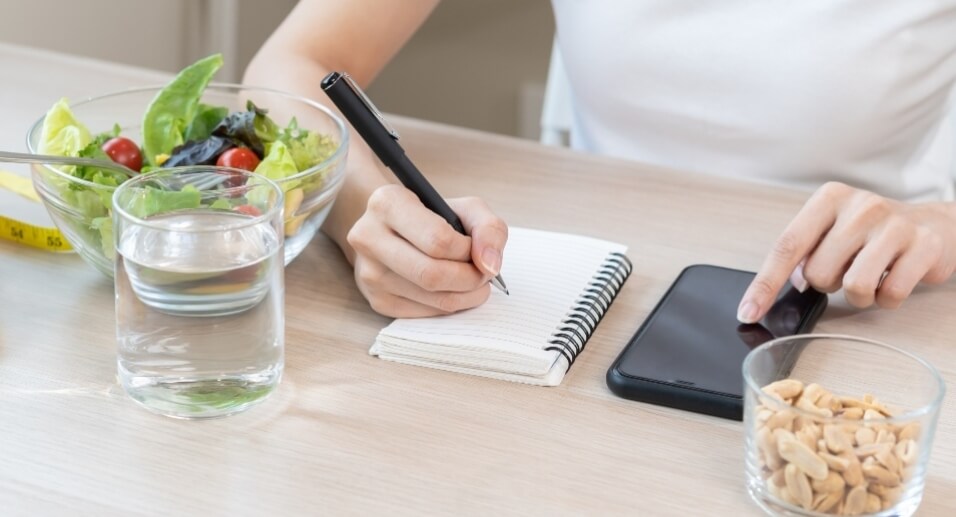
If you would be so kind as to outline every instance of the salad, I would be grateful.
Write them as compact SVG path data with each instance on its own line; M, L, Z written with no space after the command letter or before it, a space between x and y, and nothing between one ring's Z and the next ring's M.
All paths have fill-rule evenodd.
M330 136L300 128L294 116L286 127L279 127L268 115L267 109L248 101L245 110L230 112L226 107L203 104L200 100L213 75L221 68L224 61L220 53L200 60L184 69L157 93L147 108L142 120L142 142L138 143L123 133L117 123L110 131L94 134L74 116L66 99L61 99L50 108L44 119L38 144L38 153L111 160L138 173L164 168L194 165L216 165L248 170L279 182L285 194L285 236L295 235L309 214L295 214L310 192L321 190L325 175L320 174L284 181L325 161L336 151L338 145ZM56 186L64 202L82 214L89 223L91 231L99 233L104 255L113 259L111 200L113 190L129 177L120 172L88 166L61 168L66 174L106 188L92 188L77 182L59 181ZM179 191L148 191L140 218L172 208L192 208L199 207L200 197L193 187L188 186ZM250 215L258 215L256 208L240 197L231 204L220 203L211 208L233 210ZM237 187L245 178L238 175L224 183L224 187Z

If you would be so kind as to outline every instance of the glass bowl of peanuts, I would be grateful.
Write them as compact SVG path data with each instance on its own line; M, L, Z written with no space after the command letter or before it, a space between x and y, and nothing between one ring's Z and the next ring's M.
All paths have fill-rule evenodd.
M750 352L743 363L746 478L749 492L757 504L771 515L798 516L853 515L913 515L922 498L929 456L945 386L936 369L926 361L903 350L874 340L842 335L810 334L780 338L766 343Z

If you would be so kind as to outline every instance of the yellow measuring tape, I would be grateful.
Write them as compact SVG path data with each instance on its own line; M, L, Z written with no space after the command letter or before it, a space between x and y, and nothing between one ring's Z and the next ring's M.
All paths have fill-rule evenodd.
M66 239L58 229L50 227L39 226L23 222L0 214L0 238L31 246L49 251L62 252L71 251L72 248ZM29 179L10 172L0 171L0 188L10 191L34 202L41 202Z

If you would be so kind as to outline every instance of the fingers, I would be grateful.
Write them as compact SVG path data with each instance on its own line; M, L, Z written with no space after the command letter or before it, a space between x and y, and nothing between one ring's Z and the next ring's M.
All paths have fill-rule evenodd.
M804 275L804 267L806 263L806 257L795 267L789 278L791 285L795 287L799 292L803 293L809 288L809 284Z
M953 218L933 205L908 205L840 184L827 184L816 192L790 224L776 244L742 300L737 317L743 322L754 322L762 318L773 303L788 273L793 285L799 289L810 285L819 291L830 292L843 288L848 302L856 307L866 307L875 303L883 307L898 307L919 282L943 281L952 274L949 257L955 254L947 247L947 232L940 230L952 227Z
M419 318L437 316L448 314L459 310L463 310L470 307L463 307L459 309L451 310L445 310L429 305L420 303L414 300L402 297L394 294L382 292L370 293L363 291L373 310L380 314L395 318ZM483 301L474 304L473 306L480 305Z
M801 260L812 250L832 226L836 219L836 200L846 194L847 186L839 184L827 184L816 192L804 206L776 241L757 274L745 293L738 308L738 320L742 323L754 323L764 316L775 300L777 295Z
M902 253L889 270L879 287L875 298L877 305L886 308L898 308L906 298L910 295L917 284L930 273L939 260L941 248L937 244L936 240L927 236L919 235L914 239L915 245L908 248Z
M453 313L478 306L485 302L490 294L489 283L482 283L474 290L461 292L451 291L429 291L418 286L382 265L370 260L363 260L356 265L356 278L362 278L359 282L360 288L374 310L382 314L394 317L422 317Z
M508 228L504 221L493 213L484 201L478 198L471 197L448 200L449 204L460 217L465 228L471 237L471 260L489 277L495 276L500 272L503 252L508 236Z
M475 290L487 281L482 273L468 262L438 259L430 257L404 240L394 235L384 235L370 242L361 244L363 248L359 253L368 260L373 260L381 264L386 272L393 272L419 288L429 291L456 291L461 292ZM359 276L359 279L366 282L379 282L384 273L372 277Z
M460 234L442 218L424 207L415 195L399 185L389 185L376 190L369 199L367 209L349 231L347 239L355 253L354 264L356 281L362 293L377 312L396 317L420 317L459 311L480 305L489 297L488 279L500 269L501 251L507 238L507 227L478 199L450 200L450 204L460 216L466 228L475 233L475 238ZM476 267L472 260L480 260L484 255L487 264Z
M892 227L882 232L862 248L848 268L842 279L845 299L852 305L861 308L868 307L876 301L877 291L881 285L885 272L889 270L898 257L909 243L910 239L902 228Z
M459 233L440 216L425 207L412 192L399 185L388 185L373 192L368 201L368 214L389 228L416 248L432 258L462 261L470 261L471 243L469 237Z
M838 220L806 258L802 270L802 275L808 285L821 292L830 293L838 291L842 286L844 274L860 250L865 245L866 232L862 231L851 224Z

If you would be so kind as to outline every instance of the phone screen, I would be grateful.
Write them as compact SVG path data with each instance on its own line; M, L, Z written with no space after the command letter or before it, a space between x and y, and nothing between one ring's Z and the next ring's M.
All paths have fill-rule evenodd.
M820 309L819 304L825 302L825 295L812 290L801 293L788 285L764 319L759 324L743 325L736 320L737 307L755 273L699 264L685 269L648 321L633 338L617 369L621 374L742 397L741 367L745 356L751 349L774 338L798 333L802 330L812 312Z

